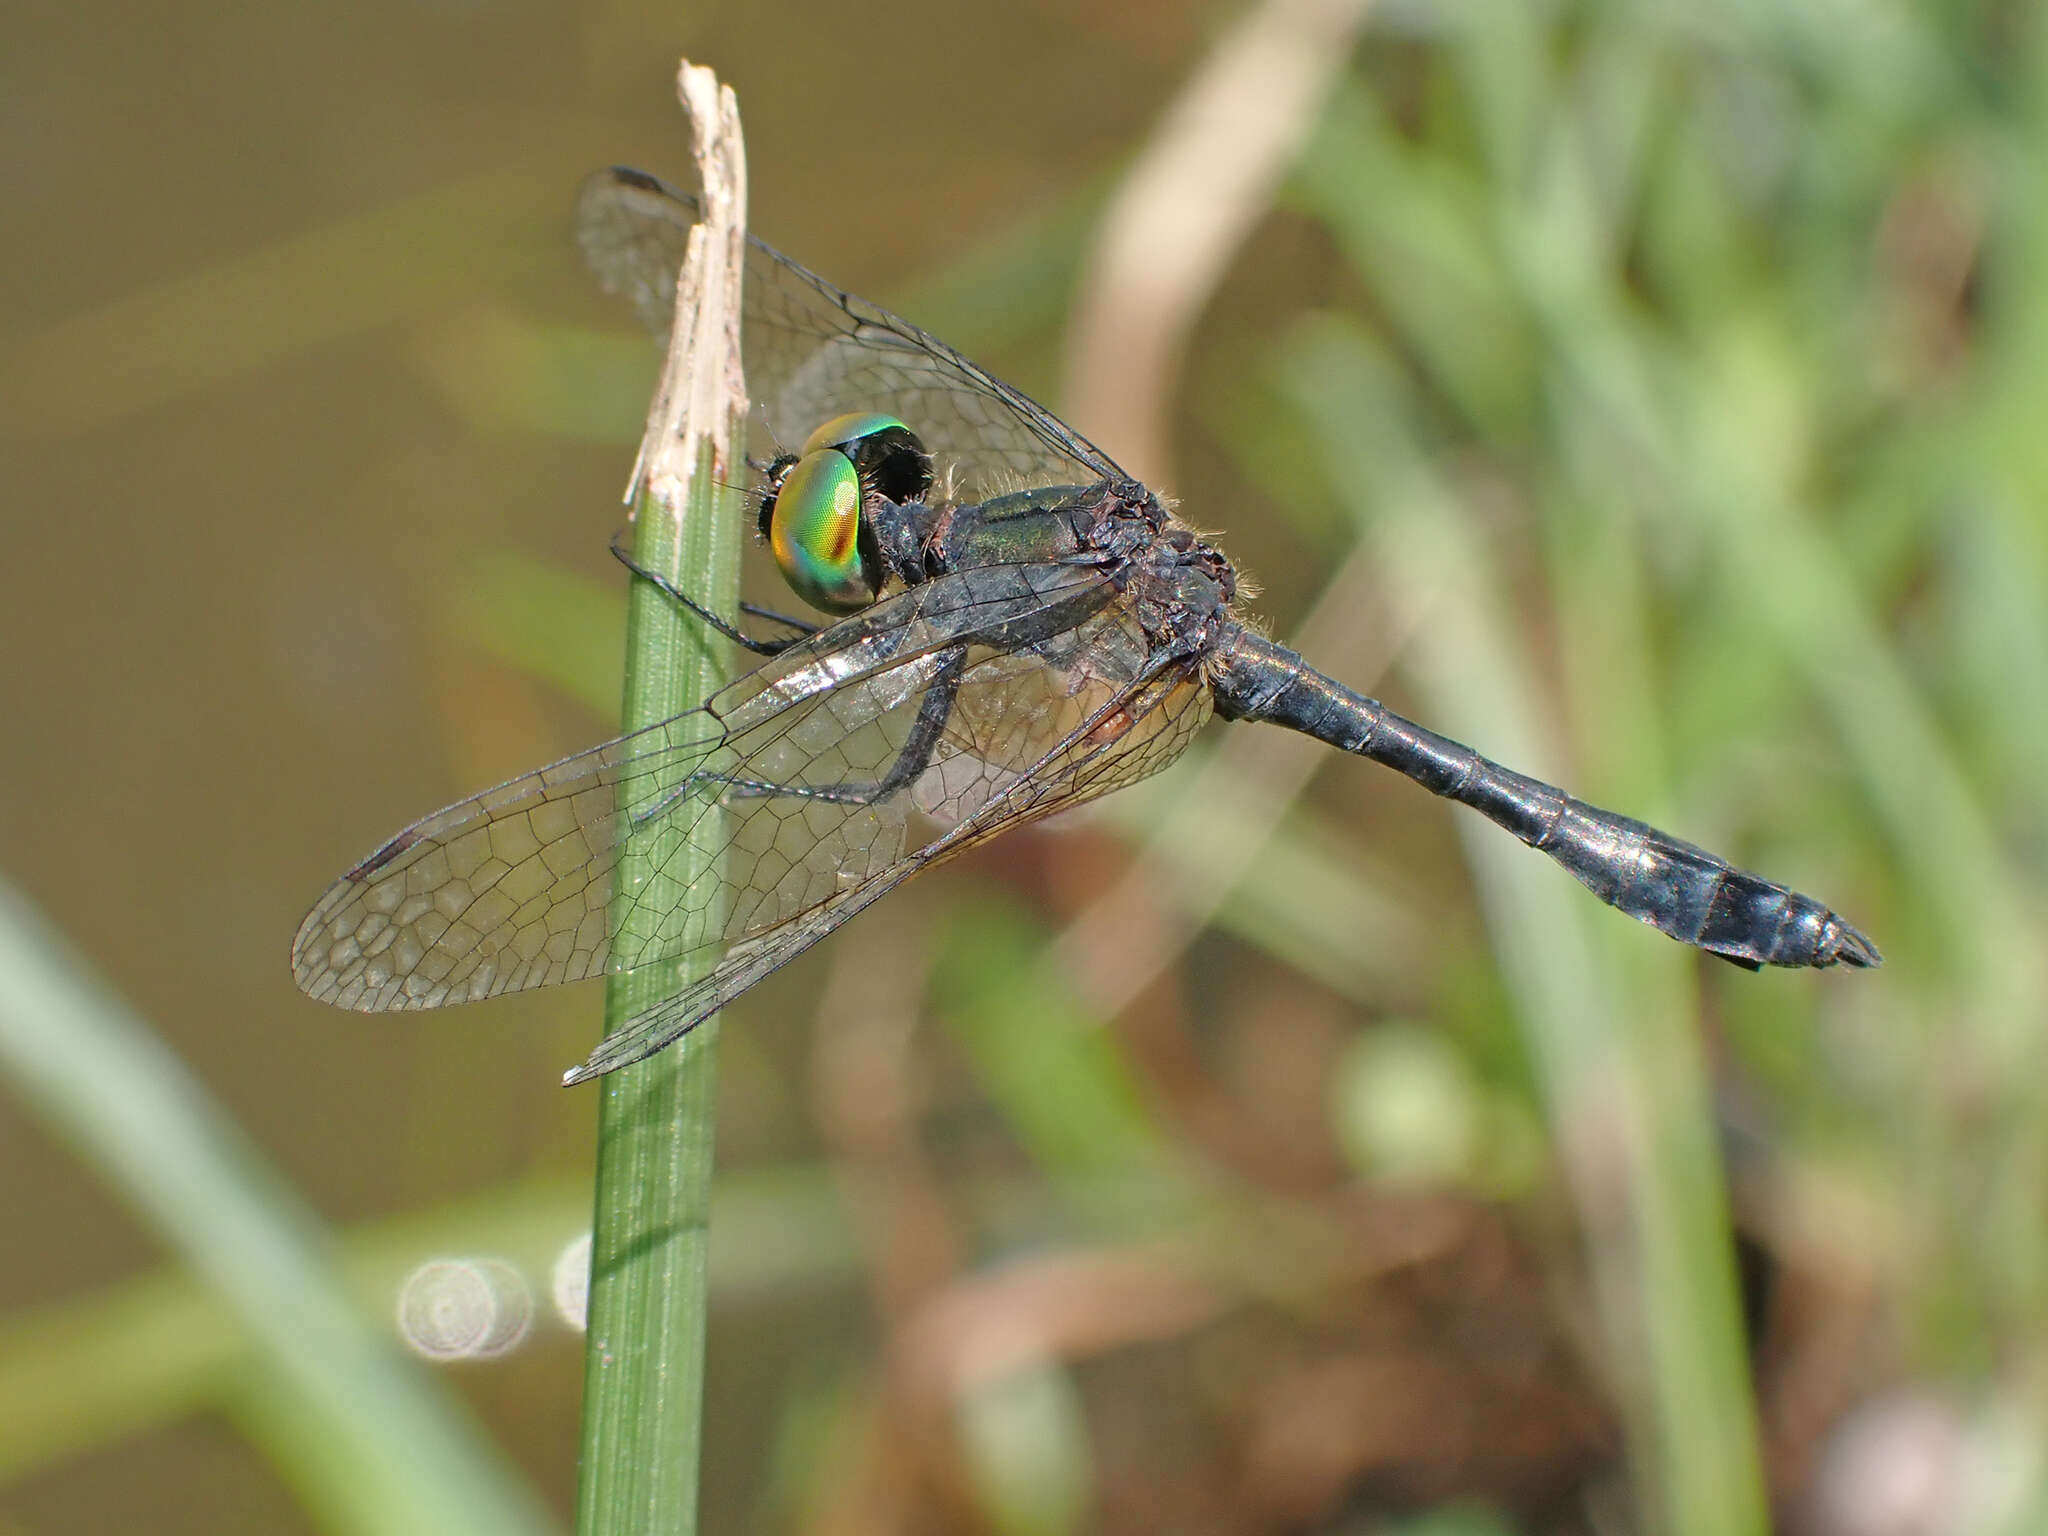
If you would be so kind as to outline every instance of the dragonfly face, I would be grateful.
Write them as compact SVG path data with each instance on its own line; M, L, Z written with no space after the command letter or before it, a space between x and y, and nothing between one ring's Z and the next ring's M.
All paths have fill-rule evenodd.
M709 616L768 660L697 708L449 807L403 831L335 882L303 921L292 949L295 979L313 997L366 1011L431 1007L544 984L705 958L700 976L614 1033L566 1081L580 1081L651 1055L924 867L1015 827L1106 794L1170 764L1209 716L1281 724L1398 769L1431 791L1469 806L1558 862L1607 904L1743 967L1877 965L1876 947L1823 904L1670 836L1506 769L1359 696L1237 621L1230 564L1078 432L928 334L751 240L742 349L750 384L774 423L816 423L797 454L769 451L760 528L793 590L838 620L788 639L755 641ZM586 183L577 215L584 249L600 278L664 333L695 200L637 171L611 170ZM696 873L616 892L612 873L626 838L658 832Z
M816 428L797 455L781 455L771 462L759 513L760 531L791 589L813 606L830 613L848 614L874 601L887 576L874 521L887 508L922 502L933 482L933 461L911 429L892 416L868 412L843 414Z

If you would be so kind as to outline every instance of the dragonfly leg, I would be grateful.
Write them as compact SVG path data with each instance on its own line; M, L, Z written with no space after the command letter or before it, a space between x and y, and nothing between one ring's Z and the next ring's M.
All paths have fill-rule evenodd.
M822 784L780 784L719 771L697 771L669 787L650 804L631 813L630 819L636 828L660 819L694 792L707 787L742 798L798 798L853 805L875 804L909 786L929 767L956 699L964 669L965 647L954 647L940 654L939 666L920 703L917 718L889 770L880 779Z
M1741 966L1876 966L1882 958L1869 940L1819 901L1745 870L1645 823L1582 802L1552 786L1506 768L1335 683L1286 649L1249 632L1235 631L1210 656L1217 711L1224 718L1268 721L1302 731L1331 745L1397 769L1432 792L1467 805L1562 865L1601 900L1684 943L1689 943Z
M739 605L743 613L789 628L800 639L819 633L822 627L751 602L743 601Z
M964 672L966 647L956 646L939 653L939 663L923 697L911 729L888 771L879 779L868 781L844 781L833 784L785 785L730 778L726 782L735 793L747 798L792 797L855 805L879 803L910 785L930 766L956 700Z
M789 627L797 632L789 637L763 640L747 635L736 626L691 597L667 577L640 564L624 545L624 530L614 536L610 549L613 556L633 574L647 581L717 631L754 654L773 657L816 632L818 627L745 603L741 604L742 611Z

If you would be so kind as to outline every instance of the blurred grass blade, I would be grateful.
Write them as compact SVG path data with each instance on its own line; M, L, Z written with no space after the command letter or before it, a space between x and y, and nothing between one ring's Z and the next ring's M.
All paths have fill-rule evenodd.
M446 406L479 433L520 433L614 445L634 442L633 417L647 399L656 364L642 337L537 323L505 307L486 301L451 305L445 313L425 319L411 330L407 350L410 360Z
M559 188L569 177L553 156L496 170L306 232L208 269L176 277L89 312L68 317L0 355L0 435L81 433L252 372L319 345L412 315L435 311L479 286L478 251L536 264L539 231L550 229Z
M931 991L983 1086L1026 1148L1056 1180L1069 1181L1171 1167L1173 1161L1114 1037L1103 1031L1055 966L1046 963L1047 947L1026 916L1005 902L991 899L964 903L944 924Z
M0 1063L30 1106L227 1302L259 1353L263 1401L292 1404L298 1432L270 1444L315 1517L331 1529L369 1533L542 1532L552 1525L510 1464L487 1443L456 1399L363 1326L339 1283L319 1224L191 1074L17 891L0 882Z
M250 1372L254 1349L228 1300L183 1268L163 1268L0 1317L0 1482L213 1406ZM479 1196L374 1222L336 1234L342 1282L361 1313L381 1315L424 1258L452 1253L495 1256L532 1279L545 1279L587 1229L591 1196L587 1179L552 1178L502 1186ZM720 1176L711 1206L721 1239L708 1276L713 1294L737 1301L792 1296L801 1303L842 1291L861 1277L835 1182L822 1166L802 1164Z
M441 618L452 642L489 654L560 691L602 719L618 707L623 687L622 655L616 638L626 627L628 602L615 581L604 582L513 548L493 545L476 552L459 582L444 585ZM706 628L704 644L720 640Z

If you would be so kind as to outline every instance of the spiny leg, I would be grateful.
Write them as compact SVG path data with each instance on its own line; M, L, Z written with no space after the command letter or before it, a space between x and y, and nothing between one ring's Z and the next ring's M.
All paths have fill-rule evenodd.
M624 544L624 530L614 535L610 548L612 555L633 574L647 581L717 631L754 654L773 657L819 631L817 626L744 602L740 605L743 612L789 627L797 633L787 638L764 640L747 635L732 623L700 603L663 575L639 564Z
M856 805L878 803L910 785L929 767L954 706L965 669L966 647L956 646L939 653L939 665L921 701L918 714L903 745L886 774L874 781L847 781L824 785L779 785L732 779L729 784L743 797L793 797Z
M630 815L635 828L658 820L700 787L709 785L742 798L803 798L838 804L859 805L879 803L914 782L930 765L954 706L965 668L966 648L958 645L940 653L938 668L922 699L914 724L887 773L877 780L814 785L784 785L711 770L692 773L668 789L649 806Z
M784 626L796 632L796 639L806 638L820 632L823 627L752 602L743 600L739 605L743 613Z

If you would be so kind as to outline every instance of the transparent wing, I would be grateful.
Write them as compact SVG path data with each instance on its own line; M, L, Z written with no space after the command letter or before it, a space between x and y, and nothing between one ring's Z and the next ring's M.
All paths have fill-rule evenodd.
M1052 743L1072 729L1074 714L1128 666L1143 638L1097 570L1053 564L976 567L914 587L805 640L692 710L448 807L405 830L335 883L305 918L293 943L294 978L317 999L370 1012L429 1007L654 964L738 940L757 939L779 957L796 951L777 932L903 859L1006 788L1033 741ZM930 693L949 672L959 680L946 731L902 785L876 793L912 738ZM613 917L614 873L624 840L637 830L650 838L655 872Z
M1147 777L1175 760L1210 714L1211 697L1193 659L1145 670L1095 700L1051 745L1029 746L1014 710L964 724L965 756L1001 770L975 779L972 800L959 802L966 815L940 835L887 866L873 870L794 918L767 943L740 942L709 973L627 1022L605 1039L584 1064L565 1074L564 1083L582 1082L643 1059L672 1043L789 959L816 943L913 874L1019 825L1059 813ZM1005 681L1001 674L1020 658L1004 657L980 680L994 693ZM1123 622L1114 610L1092 626L1099 630Z
M967 501L1041 484L1072 484L1126 478L1110 458L1039 405L906 320L841 289L750 236L742 343L749 388L768 413L768 426L786 443L799 443L818 425L839 413L885 411L904 419L954 479L957 494ZM698 217L696 197L635 169L611 168L585 180L575 216L580 245L604 287L629 299L650 329L665 338L671 325L675 281L689 230Z

